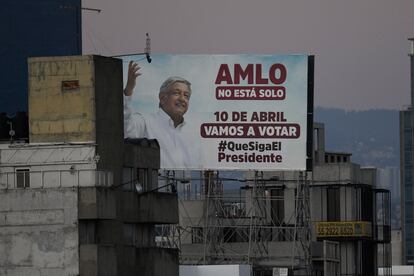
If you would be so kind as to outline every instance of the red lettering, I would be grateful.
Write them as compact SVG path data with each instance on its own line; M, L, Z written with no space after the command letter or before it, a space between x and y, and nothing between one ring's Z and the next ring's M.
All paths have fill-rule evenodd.
M274 85L279 85L285 82L287 77L287 71L286 67L282 64L277 63L272 65L269 69L268 78L263 76L262 68L262 64L249 64L244 68L239 64L234 64L234 79L227 64L221 64L219 68L215 82L215 84L220 84L224 82L228 84L240 84L241 81L247 79L247 84L268 84L270 80Z
M287 76L287 72L286 67L282 64L274 64L270 67L269 72L269 77L273 84L281 84L285 82ZM279 77L276 76L276 73L277 69L280 73Z
M234 84L240 84L240 78L244 80L245 80L247 76L247 80L248 84L253 84L254 69L253 64L248 64L244 71L240 64L235 64L234 67Z
M228 84L233 84L231 74L230 72L227 64L221 64L216 78L215 84L222 84L220 83L225 82Z
M268 84L268 79L262 77L262 65L260 64L256 64L256 84Z

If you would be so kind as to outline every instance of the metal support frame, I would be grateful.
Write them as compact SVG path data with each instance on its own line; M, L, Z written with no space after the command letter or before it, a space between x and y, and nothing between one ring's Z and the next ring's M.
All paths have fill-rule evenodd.
M295 235L293 251L292 256L292 270L299 270L307 273L303 275L312 275L312 266L311 243L311 231L312 227L310 219L311 219L310 212L310 194L309 185L306 172L299 172L299 177L297 185L296 202L296 206Z
M283 258L283 262L292 264L288 267L295 271L295 275L312 275L311 236L309 180L306 172L300 172L298 177L295 181L289 180L290 187L296 189L294 214L280 222L270 214L271 203L286 200L281 196L272 196L269 190L269 180L264 178L263 172L256 171L251 184L247 185L248 194L243 211L230 213L228 205L232 198L226 198L223 194L223 183L219 176L219 172L207 171L204 176L201 192L203 203L203 217L194 225L203 226L198 240L202 240L202 252L198 252L198 255L184 255L180 256L188 263L197 264L248 264L260 268L263 263L273 259L277 261L277 257L269 255L269 246L271 242L283 241L292 242L292 250L289 259ZM179 227L182 235L195 235L190 227ZM277 180L277 184L280 189L285 189L285 180ZM246 245L238 247L233 245L242 243ZM265 269L271 269L271 267L261 267Z

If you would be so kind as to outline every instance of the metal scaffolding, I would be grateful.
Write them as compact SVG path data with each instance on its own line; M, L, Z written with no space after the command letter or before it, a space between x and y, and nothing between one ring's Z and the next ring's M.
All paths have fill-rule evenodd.
M202 206L202 214L198 217L189 206L190 199L188 189L184 191L184 198L180 198L181 222L176 232L180 233L181 264L250 264L258 271L268 271L278 267L294 271L294 275L312 275L312 264L310 248L311 243L310 201L308 175L304 172L297 173L297 178L288 180L276 178L267 179L262 172L254 172L253 179L242 179L238 181L247 184L241 187L238 196L226 194L226 178L220 177L220 172L206 171L200 178L200 194L196 199ZM291 210L285 211L285 203L292 206ZM285 189L291 191L285 193ZM290 215L285 217L285 213Z
M295 246L293 247L296 252L292 253L292 258L298 258L298 265L297 270L305 271L306 275L312 275L312 267L311 244L311 226L310 203L310 197L309 182L307 178L306 172L300 172L298 182L297 188L296 205L296 213L295 238L294 242Z

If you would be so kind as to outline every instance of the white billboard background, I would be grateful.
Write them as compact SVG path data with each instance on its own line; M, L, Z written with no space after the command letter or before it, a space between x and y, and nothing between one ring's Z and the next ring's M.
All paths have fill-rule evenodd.
M229 169L252 170L306 170L307 111L308 55L285 55L281 56L273 55L152 55L152 63L147 63L146 59L139 61L142 75L138 78L132 99L131 107L134 112L144 113L155 113L158 109L158 97L159 89L163 81L171 76L180 76L191 82L192 93L188 110L184 117L186 121L192 125L192 133L189 139L197 145L194 149L200 156L199 161L187 168L174 168L165 163L163 169L187 169L202 170L206 169L223 170ZM286 95L285 100L216 100L216 86L233 86L224 83L220 84L215 84L220 65L227 64L231 72L234 64L240 64L243 69L249 64L261 64L263 78L267 78L270 66L276 63L283 64L287 70L287 76L286 81L280 85L285 87ZM200 126L204 123L240 123L229 120L225 122L217 122L214 112L226 112L230 115L234 112L247 112L247 122L241 122L250 124L267 122L254 122L250 120L253 112L283 112L287 123L300 124L300 136L296 139L253 138L203 138L200 134ZM223 154L239 155L256 153L260 155L273 153L282 156L282 162L218 162L218 151L220 141L239 143L247 143L251 142L264 143L281 142L281 150L263 152L255 151L233 151L225 150ZM143 56L130 56L124 58L124 84L127 80L128 64L130 60L138 60ZM240 86L248 86L247 82L241 79ZM251 84L256 87L261 85ZM272 86L270 82L267 86Z

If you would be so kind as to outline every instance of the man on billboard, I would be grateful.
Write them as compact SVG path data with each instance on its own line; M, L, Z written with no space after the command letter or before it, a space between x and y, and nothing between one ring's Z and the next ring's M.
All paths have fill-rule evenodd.
M193 140L194 130L189 127L188 123L184 118L184 114L188 111L191 92L191 83L183 78L174 76L166 79L162 84L159 91L159 108L156 113L148 114L133 113L130 107L130 103L136 84L136 80L141 74L139 65L131 61L128 67L128 77L127 84L124 90L124 134L125 138L140 138L157 139L160 146L161 168L168 169L185 169L198 163L198 149L195 149Z

